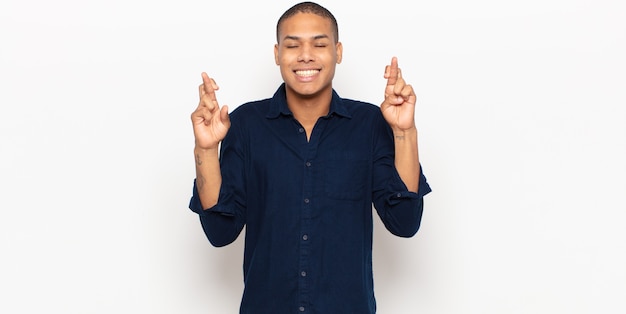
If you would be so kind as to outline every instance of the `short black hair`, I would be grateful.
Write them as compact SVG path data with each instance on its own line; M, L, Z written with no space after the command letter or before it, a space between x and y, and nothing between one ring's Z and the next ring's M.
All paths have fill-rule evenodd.
M336 20L332 13L327 9L320 5L316 3L307 1L299 3L293 6L283 13L283 14L279 19L276 28L276 32L277 42L280 42L279 33L280 27L285 20L299 13L309 13L313 14L329 19L334 30L335 43L337 43L339 38L338 29L338 25Z

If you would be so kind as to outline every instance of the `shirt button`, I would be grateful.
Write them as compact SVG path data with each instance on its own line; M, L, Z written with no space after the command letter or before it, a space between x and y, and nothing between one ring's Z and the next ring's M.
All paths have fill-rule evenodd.
M308 204L310 201L307 197L305 200L304 198L304 202Z
M300 308L299 306L299 311L302 312L306 311L305 310L305 308L301 306Z
M396 197L397 196L399 198L403 195L401 193L397 193Z
M304 271L302 271L301 274L302 277L306 277L306 272Z
M303 235L302 238L304 241L308 240L308 235Z
M307 162L304 164L308 167L310 167L312 165L311 162Z
M299 128L298 132L301 133L303 133L305 131L304 128Z

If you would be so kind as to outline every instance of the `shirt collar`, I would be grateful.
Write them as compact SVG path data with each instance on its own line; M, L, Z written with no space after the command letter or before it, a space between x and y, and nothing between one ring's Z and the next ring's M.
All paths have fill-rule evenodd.
M271 100L268 112L265 118L272 119L276 118L280 115L284 115L289 116L293 115L287 105L286 96L286 92L285 83L282 83L273 96ZM329 113L326 118L336 115L343 117L350 118L352 117L348 109L344 104L342 100L333 88L331 103Z

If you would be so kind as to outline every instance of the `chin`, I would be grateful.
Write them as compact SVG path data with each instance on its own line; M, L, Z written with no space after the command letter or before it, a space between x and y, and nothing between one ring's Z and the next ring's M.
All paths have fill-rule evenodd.
M302 86L305 84L299 83L294 84L286 83L287 88L293 92L294 93L303 96L312 96L317 94L320 92L320 88L312 86Z

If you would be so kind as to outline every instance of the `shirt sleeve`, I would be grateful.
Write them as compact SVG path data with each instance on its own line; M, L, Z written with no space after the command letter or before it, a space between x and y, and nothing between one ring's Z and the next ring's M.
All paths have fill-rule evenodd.
M432 191L422 170L420 164L420 170L419 187L417 193L409 191L399 175L395 166L395 148L393 142L393 134L388 124L384 120L381 114L381 118L378 124L378 132L374 136L373 195L373 200L374 206L385 227L393 234L402 237L411 237L416 234L420 227L423 210L423 197Z
M220 165L222 176L222 183L217 204L211 208L205 209L200 202L195 179L194 181L192 195L189 205L190 210L198 214L204 232L211 244L217 247L224 246L233 242L239 235L245 224L245 177L243 163L242 145L240 139L234 139L237 135L237 131L232 126L228 134L222 142L220 150Z

